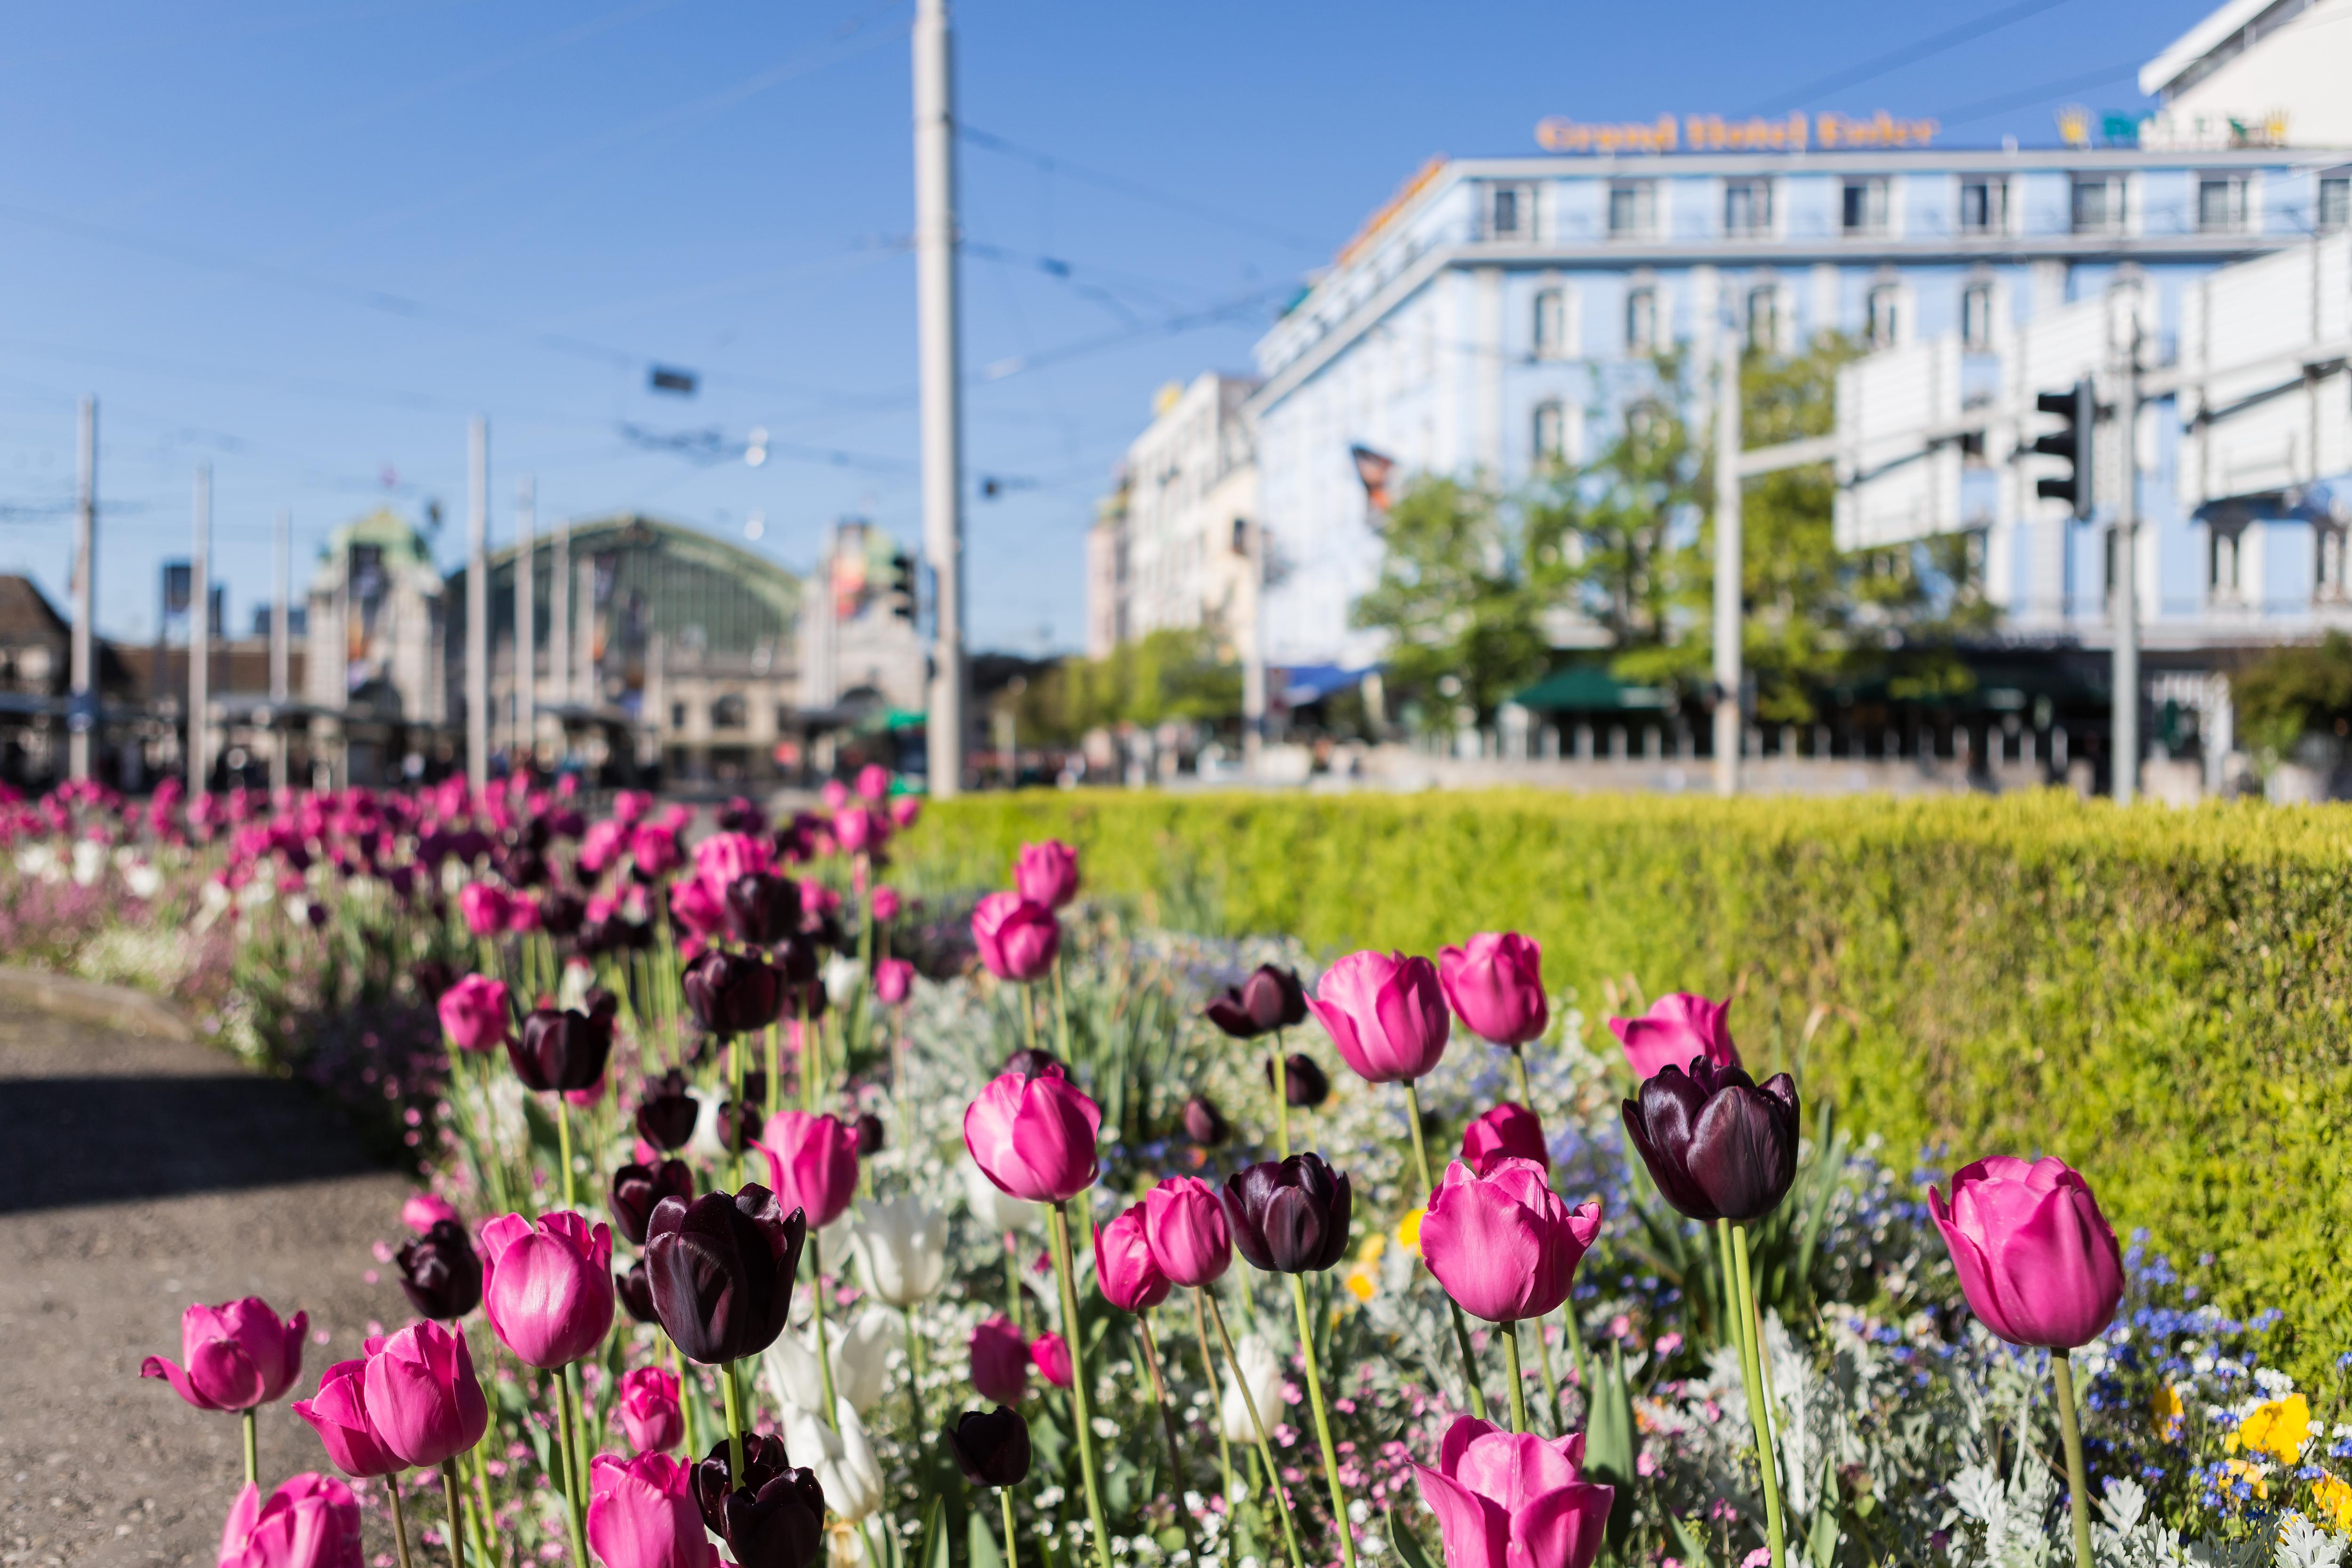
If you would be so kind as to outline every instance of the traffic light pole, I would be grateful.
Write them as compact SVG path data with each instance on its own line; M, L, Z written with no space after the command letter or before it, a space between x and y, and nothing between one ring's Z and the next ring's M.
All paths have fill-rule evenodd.
M1741 701L1744 681L1742 637L1743 531L1741 482L1740 333L1728 324L1718 329L1722 345L1717 378L1714 583L1713 589L1713 669L1715 694L1713 715L1714 784L1717 795L1726 797L1738 795L1745 726Z
M2118 444L2120 484L2115 516L2116 581L2112 596L2113 638L2111 769L2113 798L2119 806L2132 804L2137 795L2140 750L2140 677L2138 614L2137 601L2137 421L2139 396L2139 332L2136 320L2120 380L2116 416L2116 438Z
M960 355L958 339L957 221L954 153L955 130L950 29L945 0L919 0L912 35L913 50L921 478L925 549L934 574L934 637L927 727L928 791L945 799L960 793L964 773L966 686L962 546Z

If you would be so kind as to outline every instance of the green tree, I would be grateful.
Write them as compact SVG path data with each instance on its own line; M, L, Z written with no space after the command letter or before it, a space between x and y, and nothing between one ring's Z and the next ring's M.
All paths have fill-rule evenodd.
M1020 735L1050 742L1071 742L1091 729L1126 724L1150 726L1171 721L1214 723L1235 718L1240 714L1242 678L1238 664L1222 657L1216 640L1206 628L1167 628L1121 645L1102 659L1068 658L997 700L1011 703Z
M2340 735L2352 726L2352 637L2332 630L2320 644L2282 647L2266 652L2233 673L2230 681L2241 731L2267 765L2291 759L2305 735L2331 730Z

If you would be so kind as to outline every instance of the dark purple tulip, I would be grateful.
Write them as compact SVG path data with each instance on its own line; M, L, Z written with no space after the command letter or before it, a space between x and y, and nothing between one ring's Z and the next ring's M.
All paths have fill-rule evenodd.
M651 1295L650 1279L645 1264L641 1258L625 1271L615 1275L616 1295L633 1321L639 1323L655 1323L658 1321Z
M613 1044L613 1024L610 1015L541 1008L526 1016L520 1035L509 1038L506 1047L517 1076L527 1089L541 1091L570 1091L593 1088L602 1080Z
M729 1037L766 1027L778 1020L782 999L782 977L777 969L761 957L706 949L687 966L683 980L684 995L698 1023L715 1037Z
M1291 1053L1284 1060L1284 1089L1286 1100L1292 1108L1311 1109L1320 1106L1328 1098L1330 1089L1328 1077L1311 1057L1302 1053ZM1270 1089L1274 1082L1273 1062L1269 1058L1265 1065L1265 1076Z
M756 804L746 797L736 796L716 813L716 823L721 830L756 836L766 830L768 819L764 811Z
M482 1264L464 1227L455 1220L445 1219L435 1222L425 1233L404 1243L395 1255L404 1292L421 1317L453 1322L479 1303L482 1292Z
M741 1568L813 1568L824 1559L824 1520L826 1507L821 1486L812 1470L799 1467L779 1474L755 1490L744 1487L729 1493L722 1502L720 1532Z
M860 1113L856 1118L855 1123L858 1144L858 1156L863 1159L880 1152L885 1145L885 1125L877 1114L869 1111Z
M1063 1065L1053 1053L1035 1047L1023 1047L1014 1050L1006 1058L999 1074L1013 1073L1021 1075L1024 1079L1041 1075L1048 1068Z
M815 942L806 934L795 932L777 944L774 951L774 962L789 984L804 985L818 980L821 965L821 953Z
M785 1325L799 1259L808 1227L799 1207L785 1215L771 1190L750 1183L735 1194L713 1192L689 1203L677 1196L666 1198L654 1209L647 1228L646 1257L656 1313L665 1330L685 1355L702 1364L719 1364L759 1353L773 1342Z
M650 1167L634 1163L617 1168L611 1183L610 1206L615 1227L632 1246L643 1246L651 1212L663 1199L673 1196L690 1201L695 1196L693 1174L685 1162L673 1159Z
M580 932L585 918L585 901L576 894L560 889L543 895L539 905L541 926L551 937L561 940L572 938Z
M1222 1196L1234 1244L1257 1269L1297 1274L1322 1271L1344 1257L1349 1240L1352 1197L1349 1177L1334 1171L1318 1153L1305 1152L1282 1161L1250 1165L1226 1179Z
M689 1482L707 1527L715 1531L721 1530L721 1512L725 1498L736 1488L730 1480L740 1481L744 1489L755 1492L775 1479L792 1470L784 1446L778 1435L746 1432L743 1436L743 1475L730 1479L730 1442L723 1436L704 1458L692 1466Z
M1239 986L1228 988L1206 1005L1203 1015L1227 1036L1244 1040L1303 1023L1308 1015L1304 989L1294 970L1266 963L1255 970Z
M974 1485L1002 1488L1021 1484L1028 1476L1033 1459L1032 1441L1025 1420L1016 1410L1000 1406L988 1413L966 1411L946 1427L943 1436L966 1479Z
M729 930L736 940L755 946L764 947L785 941L799 931L802 917L797 882L765 872L752 870L734 879L725 889L724 904Z
M734 1155L744 1153L760 1139L764 1130L764 1084L755 1085L751 1079L763 1079L763 1075L747 1075L746 1103L740 1114L733 1100L722 1100L716 1117L716 1134L722 1147Z
M1204 1097L1195 1096L1182 1107L1181 1117L1186 1134L1194 1143L1203 1147L1215 1147L1225 1142L1230 1132L1227 1122L1213 1102Z
M1761 1217L1780 1204L1794 1178L1799 1140L1799 1096L1788 1074L1778 1074L1759 1087L1740 1067L1718 1067L1702 1057L1693 1058L1688 1070L1669 1065L1642 1083L1637 1099L1622 1102L1623 1123L1663 1195L1678 1212L1705 1223L1720 1218L1741 1224Z
M530 849L521 849L510 853L505 858L500 868L503 876L509 884L518 889L536 888L547 880L547 867L541 856Z
M457 975L449 964L435 959L423 959L412 964L409 972L412 982L424 1000L436 1003L441 995L454 984Z
M688 1089L684 1072L672 1068L658 1079L649 1080L635 1116L635 1126L640 1136L658 1149L671 1152L683 1147L690 1140L698 1117L698 1101Z

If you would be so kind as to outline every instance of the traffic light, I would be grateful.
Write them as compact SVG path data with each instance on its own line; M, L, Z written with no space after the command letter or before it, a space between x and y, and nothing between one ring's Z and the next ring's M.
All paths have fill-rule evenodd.
M915 557L905 552L898 552L891 557L887 598L892 615L911 623L917 619L918 601Z
M2061 458L2070 465L2066 477L2037 479L2035 488L2038 497L2067 500L2075 519L2088 519L2093 510L2092 441L2095 417L2095 399L2092 382L2085 376L2067 391L2037 395L2036 411L2059 416L2065 421L2063 428L2037 437L2029 449L2035 454Z

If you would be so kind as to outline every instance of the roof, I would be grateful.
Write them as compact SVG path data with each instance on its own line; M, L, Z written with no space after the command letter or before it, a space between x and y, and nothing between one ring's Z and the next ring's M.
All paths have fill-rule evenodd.
M1560 668L1511 699L1521 707L1538 711L1643 710L1662 710L1670 706L1670 694L1663 689L1641 687L1620 681L1598 665L1580 664Z
M2227 0L2169 45L2154 59L2141 68L2137 80L2140 92L2152 98L2161 95L2209 54L2274 6L2287 5L2301 8L2295 0Z
M70 635L69 624L50 605L32 579L19 574L0 574L0 636L15 642L47 637L63 637Z

